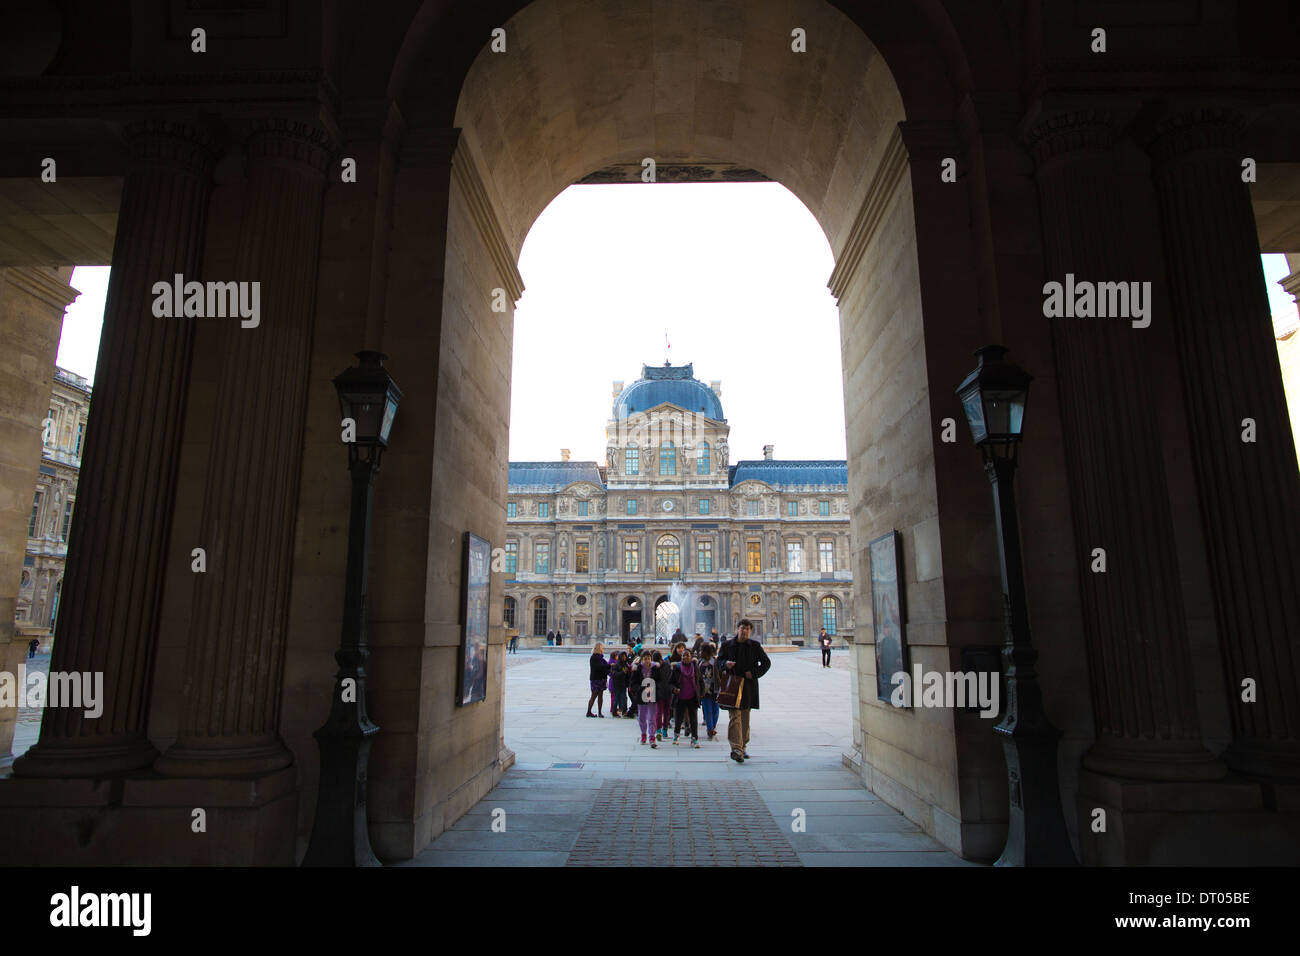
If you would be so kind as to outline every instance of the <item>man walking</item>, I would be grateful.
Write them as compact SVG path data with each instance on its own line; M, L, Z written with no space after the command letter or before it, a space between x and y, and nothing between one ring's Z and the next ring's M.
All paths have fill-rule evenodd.
M738 624L736 637L724 643L718 655L718 664L726 671L738 674L744 678L739 707L728 708L728 739L731 746L731 758L740 764L748 758L747 747L750 735L750 710L759 708L759 679L771 668L770 660L760 645L751 639L753 626L751 620L743 619Z
M822 656L822 665L825 669L830 667L830 661L832 640L823 626L819 636L819 640Z

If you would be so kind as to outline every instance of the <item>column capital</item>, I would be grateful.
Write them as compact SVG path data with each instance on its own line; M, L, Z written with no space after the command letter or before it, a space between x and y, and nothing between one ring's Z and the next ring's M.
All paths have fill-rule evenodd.
M1200 151L1224 152L1240 143L1244 134L1246 121L1243 115L1230 107L1215 105L1204 105L1169 112L1150 124L1141 137L1142 144L1156 165L1162 165Z
M337 144L336 137L328 130L317 124L284 116L252 120L246 146L249 162L264 161L292 165L301 173L323 178Z
M1114 116L1109 110L1088 108L1057 112L1039 119L1024 132L1024 139L1038 167L1058 156L1068 153L1087 150L1107 151L1115 142L1115 127Z
M125 123L122 133L130 163L134 168L167 166L201 174L209 172L217 157L222 137L215 124L207 121L162 117L155 117Z

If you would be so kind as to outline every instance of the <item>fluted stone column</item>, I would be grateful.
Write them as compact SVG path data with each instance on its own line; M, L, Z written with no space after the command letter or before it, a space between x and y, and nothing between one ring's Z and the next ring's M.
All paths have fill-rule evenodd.
M1149 145L1159 202L1181 367L1234 731L1234 741L1224 757L1234 769L1267 776L1300 777L1300 481L1248 187L1242 180L1239 120L1227 111L1209 109L1173 116L1158 127ZM1242 682L1250 678L1256 683L1255 702L1242 701ZM1243 419L1255 421L1255 442L1242 441Z
M198 275L214 157L207 133L184 123L161 120L131 124L124 132L130 160L120 206L99 353L92 425L87 432L50 670L104 673L104 710L97 719L85 718L80 708L46 708L39 743L14 763L14 775L36 777L99 776L148 766L158 754L146 736L150 680L155 650L195 319L153 316L153 283Z
M1085 768L1114 776L1172 780L1215 779L1226 769L1204 749L1200 732L1159 429L1142 354L1148 343L1126 318L1051 318L1059 385L1084 620L1097 739L1083 760ZM1064 283L1066 273L1095 282L1141 280L1124 250L1124 237L1117 206L1110 117L1088 113L1053 117L1032 131L1049 279ZM1105 548L1107 571L1091 571L1092 549Z
M185 673L181 721L176 742L154 766L164 774L204 777L269 772L289 765L293 759L278 732L295 520L299 488L325 175L329 154L326 137L312 126L277 121L259 126L247 143L249 183L233 281L260 281L260 325L244 329L238 320L228 320L220 331L222 352L201 529L208 567L196 583Z

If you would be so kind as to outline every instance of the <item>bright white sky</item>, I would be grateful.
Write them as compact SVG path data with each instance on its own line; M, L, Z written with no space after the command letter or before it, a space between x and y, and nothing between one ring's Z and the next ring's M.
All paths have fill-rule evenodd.
M844 458L845 453L838 317L826 284L833 264L830 249L814 218L792 193L776 183L571 186L541 214L523 246L520 266L527 288L516 313L510 459L557 460L562 446L571 449L574 460L604 461L604 428L611 408L611 380L634 381L643 363L693 362L699 380L722 379L722 404L731 426L732 460L761 457L763 444L775 444L777 458ZM66 312L56 364L93 381L109 268L78 267L70 283L83 293ZM1296 302L1276 283L1289 272L1284 255L1262 256L1273 315L1294 321ZM673 347L664 352L664 328Z

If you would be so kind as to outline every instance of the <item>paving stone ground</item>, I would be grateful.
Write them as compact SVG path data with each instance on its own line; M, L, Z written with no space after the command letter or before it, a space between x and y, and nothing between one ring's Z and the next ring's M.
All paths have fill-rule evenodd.
M702 741L699 749L665 743L654 749L640 745L636 721L608 717L587 720L587 658L583 655L523 650L507 658L505 738L517 761L495 789L406 866L779 865L832 866L969 866L871 793L841 763L841 754L851 745L850 673L841 667L822 668L817 650L772 654L773 668L762 680L762 707L752 713L750 760L740 765L729 759L723 711L717 741Z

